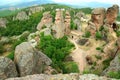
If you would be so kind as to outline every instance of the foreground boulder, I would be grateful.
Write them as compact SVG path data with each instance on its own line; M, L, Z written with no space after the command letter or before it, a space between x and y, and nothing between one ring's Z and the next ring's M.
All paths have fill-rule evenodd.
M2 57L0 57L0 80L3 80L7 78L17 77L18 74L17 73L15 65L13 61L8 58Z
M52 75L38 74L24 77L19 78L15 78L7 79L8 80L118 80L116 79L112 79L105 77L100 77L96 75L92 74L87 74L81 75L76 73L72 73L70 74L62 74Z
M36 49L32 47L29 42L23 42L23 43L17 46L15 50L15 53L14 60L17 66L19 74L19 76L24 76L29 75L42 73L45 67L46 66L50 65L52 62L48 57L41 52L40 52L36 50L34 50Z

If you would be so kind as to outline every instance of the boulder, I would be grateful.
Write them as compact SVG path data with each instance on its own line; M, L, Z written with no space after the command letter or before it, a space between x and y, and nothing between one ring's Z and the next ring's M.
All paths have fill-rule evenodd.
M5 57L0 57L0 80L5 80L7 78L11 78L19 76L18 75L14 62L10 59Z
M3 18L0 18L0 27L6 28L6 24L8 23L7 19Z
M12 19L15 20L20 20L20 21L24 20L28 20L29 18L29 17L25 11L20 11L22 12L19 12L15 18Z
M29 75L42 73L42 71L43 71L45 66L49 66L52 62L48 57L41 52L40 52L36 50L34 50L36 49L32 47L29 42L24 42L22 43L16 47L15 52L14 59L15 63L17 66L19 73L20 76L24 76Z
M52 26L53 22L52 15L51 16L50 12L45 12L44 11L43 16L40 22L37 26L37 30L39 30L39 31L43 28L48 28Z

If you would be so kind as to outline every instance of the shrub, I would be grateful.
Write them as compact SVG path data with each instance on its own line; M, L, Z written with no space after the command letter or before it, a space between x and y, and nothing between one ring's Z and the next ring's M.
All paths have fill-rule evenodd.
M108 76L112 78L120 79L120 71L116 72L111 71L111 72L108 73Z
M4 48L2 44L0 44L0 54L3 54L4 50Z
M104 68L102 69L105 69L109 66L112 59L113 58L109 58L103 61Z
M79 73L79 70L77 64L74 62L65 62L63 66L63 73L72 73L70 72L75 73Z
M14 51L12 52L8 55L6 56L9 58L13 60L14 60Z
M52 66L58 70L60 71L60 68L62 71L62 63L67 55L70 53L71 48L72 48L75 46L69 42L66 36L62 37L64 38L57 39L52 36L44 36L43 32L40 37L40 43L38 47L40 48L38 49L41 49L50 59L51 57L51 59L53 62Z
M86 31L84 37L89 38L91 35L92 34L88 31Z
M102 35L101 32L96 32L96 39L102 39Z

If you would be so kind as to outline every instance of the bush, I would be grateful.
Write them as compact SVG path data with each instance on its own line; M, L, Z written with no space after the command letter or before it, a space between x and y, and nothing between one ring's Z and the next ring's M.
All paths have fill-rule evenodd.
M120 71L116 72L112 72L112 71L108 73L108 76L112 78L120 79Z
M101 32L96 32L96 39L102 39L102 35Z
M14 60L14 51L12 52L8 55L6 56L9 58L13 60Z
M0 54L3 54L4 50L4 48L2 44L0 44Z
M91 35L92 34L88 31L86 31L84 37L89 38Z
M64 38L57 39L52 36L44 36L43 32L40 37L40 43L38 47L40 48L38 49L41 49L50 59L51 57L52 62L53 60L53 65L52 66L58 70L61 71L59 69L63 70L62 69L62 63L67 55L70 53L71 48L72 48L75 46L69 42L66 36L62 37Z
M120 31L116 31L117 37L120 37Z
M105 69L109 66L112 59L113 58L109 58L103 61L104 68L102 69Z
M79 73L79 70L77 64L74 62L65 62L63 66L63 73Z

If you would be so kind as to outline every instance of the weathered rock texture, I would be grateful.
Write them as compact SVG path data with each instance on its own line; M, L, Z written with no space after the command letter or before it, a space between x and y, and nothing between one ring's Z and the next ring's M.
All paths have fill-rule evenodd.
M115 21L118 15L119 11L119 6L117 5L113 5L113 6L107 9L106 16L106 23L110 25L114 25L112 24L116 22Z
M67 11L66 10L65 17L65 33L66 35L70 34L70 29L71 17L69 12Z
M19 12L15 18L12 19L15 20L21 20L19 21L24 20L28 20L29 18L29 17L25 11L20 11L22 12Z
M5 80L118 80L116 79L112 79L104 77L100 77L96 75L92 74L87 74L81 75L76 73L72 73L70 74L62 74L52 75L38 74L24 77L19 78L15 78L7 79Z
M5 80L6 78L10 78L17 77L18 74L15 66L14 62L8 58L4 57L0 57L0 80Z
M15 54L14 59L15 63L17 66L19 74L19 76L24 76L29 75L42 73L42 72L44 69L44 67L50 65L52 61L45 55L41 52L37 51L31 46L29 42L23 42L23 43L17 46L15 50Z
M116 52L113 53L112 54L114 54L113 57L114 58L110 63L110 66L106 69L103 72L102 75L105 75L105 76L110 76L108 75L110 72L117 72L120 71L120 38L117 41L118 48L116 48L117 49ZM115 58L114 57L115 57Z
M99 31L99 28L103 25L105 16L105 9L103 8L97 8L93 9L91 16L92 14L91 19L92 20L88 22L88 25L87 30L91 32L91 33L93 36L98 29Z
M120 54L116 56L111 62L109 67L103 71L102 75L107 76L109 76L109 73L112 72L116 72L120 71Z
M38 24L37 29L37 30L41 30L42 28L51 27L53 23L52 16L50 13L51 12L47 12L43 13L43 16L40 23Z
M6 28L6 24L8 23L7 19L3 18L0 18L0 27L2 27Z
M56 38L60 38L64 36L65 28L64 22L63 13L64 10L60 9L57 9L56 12L55 23L53 27L53 34Z

